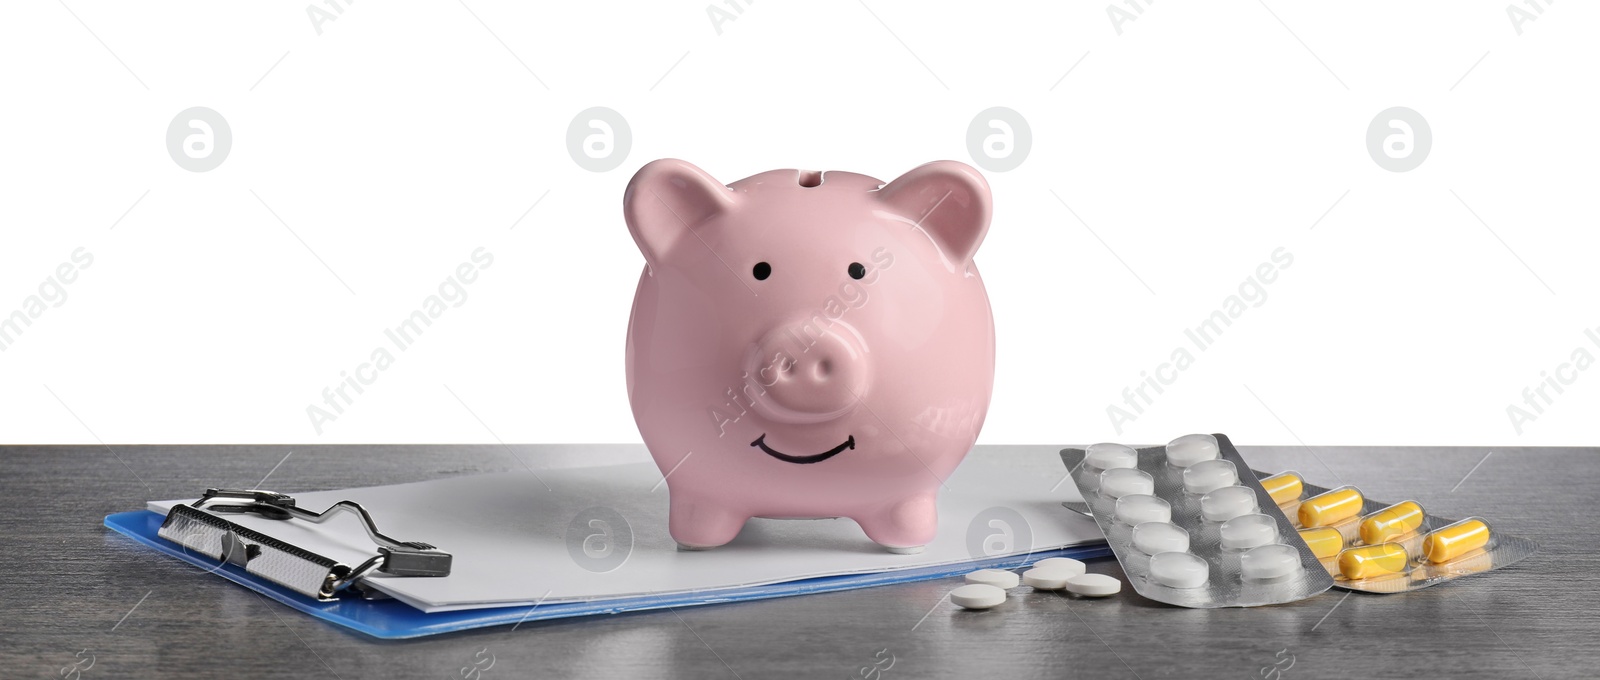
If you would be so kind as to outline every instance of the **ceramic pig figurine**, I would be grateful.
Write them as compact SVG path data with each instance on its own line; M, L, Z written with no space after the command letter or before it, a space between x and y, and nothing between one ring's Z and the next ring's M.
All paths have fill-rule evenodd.
M686 550L719 546L735 538L748 518L849 517L871 538L895 553L918 553L937 533L936 493L974 444L991 399L994 362L993 322L988 298L973 259L991 220L991 195L985 179L971 167L950 160L925 164L888 183L852 172L772 170L726 185L686 161L667 159L646 164L632 179L623 198L626 222L647 263L638 286L628 331L626 368L630 403L641 434L665 478L670 497L669 533Z

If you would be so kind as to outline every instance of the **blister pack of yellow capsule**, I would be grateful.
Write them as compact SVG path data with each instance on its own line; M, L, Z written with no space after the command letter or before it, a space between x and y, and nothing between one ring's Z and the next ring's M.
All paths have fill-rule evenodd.
M1330 489L1306 483L1298 473L1289 471L1273 475L1258 472L1263 488L1294 525L1303 540L1334 579L1334 587L1376 593L1407 592L1510 565L1538 551L1536 542L1498 531L1478 516L1454 521L1429 514L1413 499L1390 504L1369 499L1354 485Z

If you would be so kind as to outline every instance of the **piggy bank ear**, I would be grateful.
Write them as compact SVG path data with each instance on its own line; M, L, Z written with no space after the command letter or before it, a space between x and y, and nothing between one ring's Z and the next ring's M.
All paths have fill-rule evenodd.
M963 265L970 261L984 238L991 219L991 193L986 181L975 169L956 161L934 161L915 168L880 189L877 197L895 213L914 223L930 236L943 253L954 263Z
M733 191L691 163L675 159L661 159L649 163L639 170L629 183L624 196L625 219L632 235L641 251L652 265L668 252L680 238L695 238L687 232L714 216L732 208L734 201Z

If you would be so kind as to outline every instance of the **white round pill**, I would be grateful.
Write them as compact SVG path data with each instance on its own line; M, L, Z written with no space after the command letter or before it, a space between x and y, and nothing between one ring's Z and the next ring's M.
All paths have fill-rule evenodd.
M953 603L967 609L985 609L994 607L1004 602L1007 596L1005 590L995 586L984 584L970 584L958 587L951 591L950 596Z
M1036 569L1043 568L1043 569L1064 570L1070 575L1077 575L1085 573L1086 569L1086 565L1082 562L1074 559L1061 557L1053 557L1040 560L1031 566Z
M1113 443L1097 443L1086 448L1084 461L1087 466L1101 470L1123 468L1136 468L1138 459L1136 450L1129 446Z
M1239 480L1234 463L1227 460L1218 459L1198 462L1184 469L1182 474L1183 484L1186 491L1193 494L1204 494L1222 487L1236 485Z
M1241 550L1276 543L1279 537L1278 526L1275 520L1264 514L1257 513L1244 515L1225 521L1220 528L1220 544L1224 549Z
M1258 510L1257 499L1254 490L1243 486L1227 486L1210 492L1201 498L1200 504L1202 517L1209 521L1219 522L1229 520L1244 515L1254 513Z
M1139 470L1130 468L1116 468L1103 471L1099 477L1100 492L1104 495L1114 498L1132 494L1152 494L1154 490L1153 476Z
M1145 494L1129 494L1116 499L1114 509L1114 518L1124 524L1135 525L1145 522L1171 522L1171 506L1167 501L1156 496Z
M1086 573L1073 577L1066 582L1065 589L1069 592L1087 597L1106 597L1120 592L1121 582L1116 578L1102 574L1090 574Z
M1206 434L1190 434L1174 439L1166 445L1167 460L1173 466L1185 468L1202 461L1220 458L1220 450L1216 437Z
M1139 551L1149 555L1154 555L1166 552L1183 552L1188 550L1190 541L1188 533L1177 525L1165 522L1148 522L1136 525L1132 532L1132 545Z
M1301 556L1298 550L1288 545L1276 544L1257 547L1245 552L1241 557L1241 578L1248 580L1265 580L1278 579L1297 573L1302 569Z
M1019 576L1014 572L998 569L983 569L969 573L964 576L965 582L969 584L978 584L989 585L1004 589L1017 587L1020 581Z
M1022 582L1027 585L1039 590L1061 590L1069 579L1082 573L1062 567L1037 567L1022 572Z
M1203 559L1187 552L1164 552L1152 556L1149 564L1151 577L1158 583L1168 587L1185 589L1205 586L1209 577L1209 564Z

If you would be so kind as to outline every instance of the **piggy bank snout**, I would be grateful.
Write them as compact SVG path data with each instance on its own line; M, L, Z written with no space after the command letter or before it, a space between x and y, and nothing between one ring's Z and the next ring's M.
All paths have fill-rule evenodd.
M796 320L773 327L754 347L746 371L757 409L767 418L786 423L816 423L838 418L852 411L865 396L869 385L870 366L864 346L857 333L840 321L821 327L813 320Z

